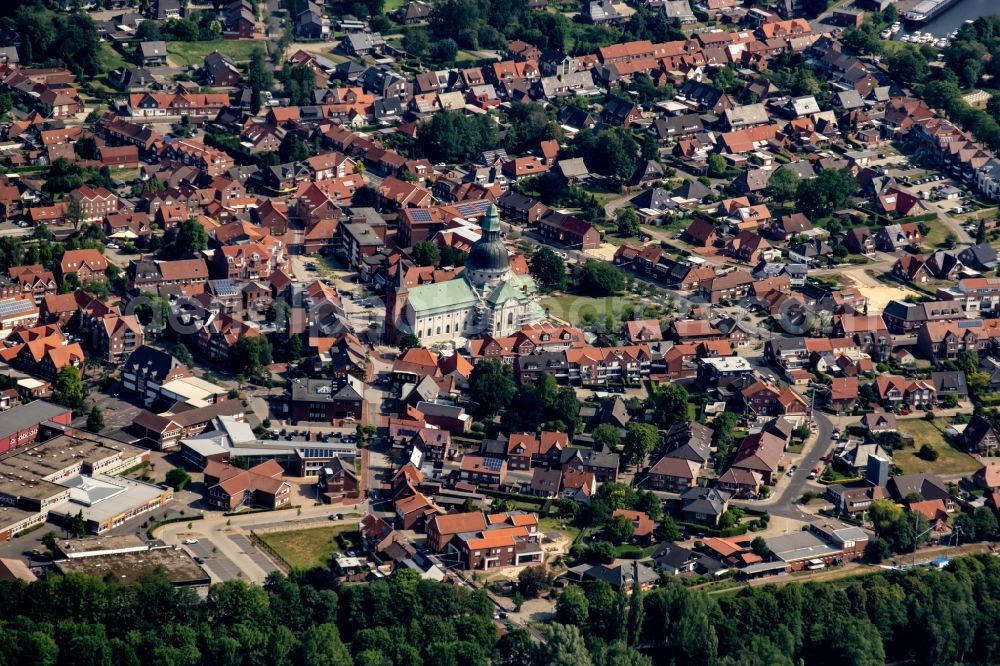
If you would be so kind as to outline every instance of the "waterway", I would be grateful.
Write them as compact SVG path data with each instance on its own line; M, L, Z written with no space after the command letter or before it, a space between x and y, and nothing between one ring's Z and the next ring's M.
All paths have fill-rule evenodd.
M929 22L919 25L909 26L904 23L904 31L909 32L918 30L922 32L929 32L936 37L944 37L961 27L966 20L973 20L979 17L994 14L1000 14L1000 0L959 0L955 4Z

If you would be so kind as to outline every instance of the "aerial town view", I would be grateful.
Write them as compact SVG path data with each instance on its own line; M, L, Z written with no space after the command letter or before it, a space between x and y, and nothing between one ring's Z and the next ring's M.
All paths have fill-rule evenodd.
M0 608L1 666L940 666L1000 664L1000 58L1000 1L982 0L0 0Z

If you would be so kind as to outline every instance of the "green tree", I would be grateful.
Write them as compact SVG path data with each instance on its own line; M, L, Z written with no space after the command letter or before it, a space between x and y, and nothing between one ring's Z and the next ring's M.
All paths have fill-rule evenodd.
M95 404L92 407L88 415L87 422L87 429L93 432L98 433L105 428L105 421L103 412L99 406Z
M518 589L525 597L538 597L549 585L551 581L544 565L528 566L521 570L518 574Z
M305 666L352 666L352 660L349 651L341 640L339 632L336 626L332 624L321 624L307 628L301 638L297 655L296 663Z
M526 630L520 627L507 630L495 644L492 666L542 666L537 661L537 649L531 637Z
M625 515L619 515L612 518L607 524L605 528L605 532L608 538L615 544L621 544L626 542L634 535L634 528L630 520Z
M666 516L658 523L654 529L654 537L659 541L671 542L678 541L683 537L682 533L671 516Z
M431 120L418 126L417 141L427 158L434 162L458 163L468 161L482 151L495 146L497 141L495 122L488 116L467 116L461 112L451 111L443 111L435 114Z
M430 59L437 63L450 65L454 63L458 53L458 44L453 40L449 39L445 39L434 43L431 49Z
M413 333L407 333L400 339L399 346L400 352L404 353L410 349L420 346L420 340Z
M538 662L549 666L593 666L593 662L582 637L577 627L554 623L546 625L543 631L544 640L539 649L540 657Z
M643 423L632 422L628 424L623 446L623 453L627 464L639 466L644 462L646 458L656 447L659 441L659 433L654 425Z
M665 385L655 394L656 412L660 423L666 427L679 423L685 423L689 421L688 411L689 395L686 389L680 384L673 383Z
M262 92L270 89L273 83L273 77L267 66L265 53L262 48L254 48L251 54L248 70L248 75L247 82L252 94L251 110L253 114L259 113L262 96Z
M627 180L634 172L639 148L630 131L622 126L598 131L587 129L580 131L575 140L577 154L584 159L586 165L591 172L611 177L620 182Z
M712 78L712 82L715 87L726 93L733 92L740 83L735 73L731 67L726 66L716 70Z
M477 406L479 413L491 417L508 409L517 391L517 387L513 380L510 367L494 361L482 361L474 367L470 377L470 396Z
M821 217L844 207L857 192L857 183L849 171L845 169L825 169L816 178L801 181L798 186L796 196L796 203L801 211L811 218Z
M978 540L991 539L996 536L998 529L998 522L993 510L984 506L976 508L973 514L973 520L975 527L975 535Z
M589 604L583 590L578 585L568 585L559 596L556 605L556 621L562 624L580 627L586 626L589 612Z
M760 536L756 536L751 542L751 550L757 555L766 560L769 555L770 555L771 551L765 539Z
M616 217L618 234L623 237L633 237L639 235L641 229L639 216L634 208L626 207L619 210Z
M617 451L621 445L621 431L615 426L608 423L601 423L595 427L591 434L595 445L613 451Z
M292 163L304 161L310 157L309 147L292 132L289 132L283 137L278 150L278 156L282 163Z
M422 28L413 28L405 31L401 45L404 50L409 54L418 59L422 58L427 50L429 43L426 33Z
M712 153L708 158L707 164L708 166L708 176L714 178L723 178L728 172L728 166L724 157L717 153Z
M614 545L607 541L598 541L591 544L588 550L588 559L594 562L602 564L610 564L616 558Z
M419 266L436 266L440 260L440 252L437 244L430 241L419 241L413 245L411 256L414 262Z
M72 365L67 365L62 368L57 376L54 389L55 401L78 412L82 410L86 396L86 392L80 371Z
M791 169L783 168L779 168L769 177L767 191L770 196L779 202L784 202L789 201L795 198L800 181L798 174Z
M289 338L288 349L288 355L290 360L294 362L301 360L303 356L304 346L302 336L298 334L294 334Z
M566 287L566 274L564 261L555 252L548 248L543 247L537 250L532 256L530 266L531 273L544 290L560 290Z
M927 76L927 60L916 46L905 44L886 56L885 61L886 68L895 80L905 83L915 83L925 80Z
M168 471L165 477L165 480L167 484L174 488L175 491L182 491L192 480L189 474L182 468L178 467Z
M266 337L258 335L247 337L242 337L232 346L229 357L230 367L233 372L252 376L260 374L264 369L272 363L272 348Z
M609 296L621 292L625 287L625 277L621 270L612 264L595 260L589 260L584 267L579 278L580 289L584 294L592 296Z
M172 241L162 249L162 254L169 259L176 259L194 256L207 249L208 241L208 235L203 225L195 219L189 219L180 223L174 232Z

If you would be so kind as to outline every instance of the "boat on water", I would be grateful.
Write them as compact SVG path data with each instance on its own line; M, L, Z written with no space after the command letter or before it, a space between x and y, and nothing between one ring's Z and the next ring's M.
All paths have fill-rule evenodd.
M884 40L886 40L890 38L892 34L891 30L889 29L884 29L880 34L880 38Z
M931 20L950 7L961 0L922 0L910 10L905 12L902 17L904 21L911 23L924 23Z
M901 24L898 22L896 22L891 25L890 29L893 34L895 34L899 32L901 28Z

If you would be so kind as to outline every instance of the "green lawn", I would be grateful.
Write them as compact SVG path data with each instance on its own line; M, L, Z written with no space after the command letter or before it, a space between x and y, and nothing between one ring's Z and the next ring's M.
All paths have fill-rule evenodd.
M541 300L541 306L549 311L550 315L575 325L583 323L585 319L591 321L602 321L610 314L616 318L620 319L624 308L628 306L636 307L637 301L633 298L618 296L611 296L598 298L565 294L555 296L547 296Z
M357 543L359 539L358 524L352 525L334 525L288 531L257 534L257 536L280 555L289 566L303 570L326 565L332 554L341 550L335 540L337 536L342 535L353 543Z
M970 455L953 447L945 438L943 434L944 425L919 419L898 419L897 424L901 435L914 438L914 447L896 451L893 455L894 462L905 474L930 473L945 475L962 474L969 474L981 467L980 463ZM919 457L918 452L923 444L929 444L940 454L936 461L929 461Z
M126 62L124 57L107 43L101 42L99 46L98 58L100 73L107 74L126 65Z
M563 534L571 540L575 541L580 533L580 529L573 526L567 521L562 519L545 517L539 519L539 531L546 533L558 532Z
M384 5L383 12L385 15L389 15L399 9L405 4L406 4L406 0L385 0Z
M206 56L216 50L220 51L238 62L249 61L252 52L256 47L266 51L266 46L264 42L249 40L224 40L220 39L211 41L185 42L167 42L168 59L177 66L201 67Z
M942 247L946 237L951 231L941 220L932 220L925 223L929 228L928 232L924 239L924 246L934 248Z

